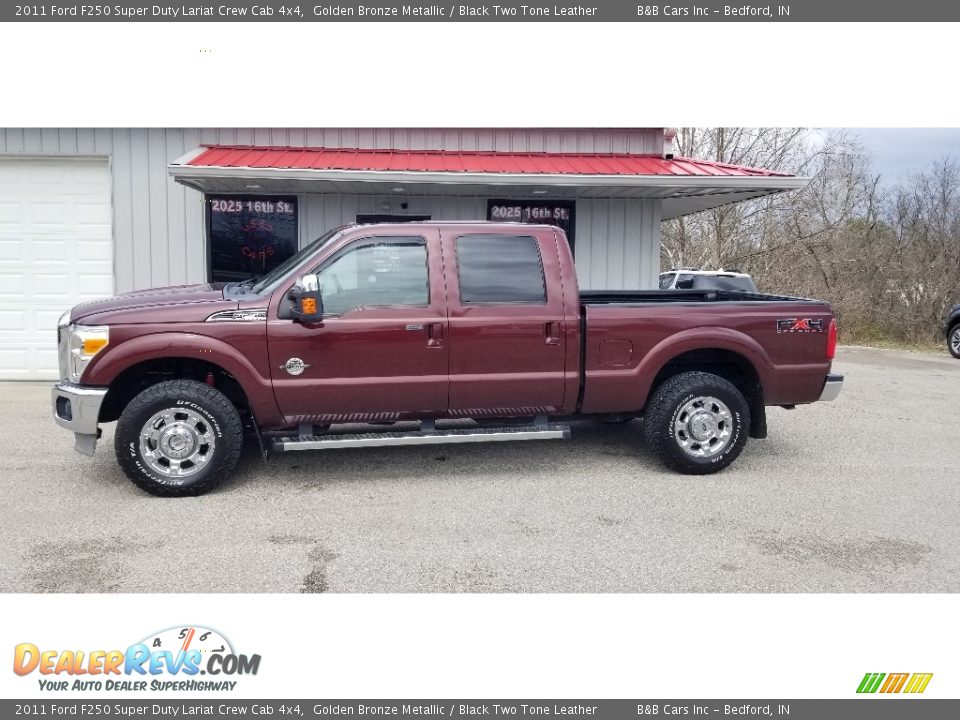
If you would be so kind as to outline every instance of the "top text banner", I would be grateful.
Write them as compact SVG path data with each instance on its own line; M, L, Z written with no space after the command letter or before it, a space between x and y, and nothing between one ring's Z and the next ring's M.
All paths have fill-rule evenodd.
M242 22L259 21L282 22L462 22L551 22L616 21L649 22L677 21L826 22L935 22L960 21L960 3L937 0L801 0L793 2L717 2L713 0L641 4L619 0L604 0L602 4L549 3L487 2L423 4L414 3L342 0L338 2L241 2L190 2L186 4L127 2L100 4L67 2L27 4L3 4L0 8L0 21L55 22L85 21L150 22Z

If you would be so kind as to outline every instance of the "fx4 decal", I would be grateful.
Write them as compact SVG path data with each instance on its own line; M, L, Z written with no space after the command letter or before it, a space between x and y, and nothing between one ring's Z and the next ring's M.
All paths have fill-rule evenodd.
M776 322L777 333L822 333L824 329L824 322L822 319L804 318L788 318L786 319L778 319Z

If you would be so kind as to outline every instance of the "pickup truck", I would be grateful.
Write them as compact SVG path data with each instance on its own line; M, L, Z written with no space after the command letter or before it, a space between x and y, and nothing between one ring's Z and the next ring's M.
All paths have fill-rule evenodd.
M744 273L718 270L699 270L688 268L682 268L660 273L659 279L659 289L698 289L735 290L754 293L759 292L750 275Z
M946 327L946 335L948 350L954 358L960 359L960 303L953 306L948 314L945 325Z
M813 300L717 290L579 291L571 250L562 230L545 224L424 222L348 226L329 231L260 279L137 291L73 307L57 324L61 381L51 390L55 422L75 433L75 449L92 456L104 423L116 421L115 452L123 471L141 489L159 496L195 495L208 490L230 475L246 438L264 453L311 449L567 438L573 418L620 422L643 416L644 439L667 466L686 474L718 472L736 459L749 437L766 437L765 405L789 407L837 397L844 378L830 372L836 341L836 325L829 304Z

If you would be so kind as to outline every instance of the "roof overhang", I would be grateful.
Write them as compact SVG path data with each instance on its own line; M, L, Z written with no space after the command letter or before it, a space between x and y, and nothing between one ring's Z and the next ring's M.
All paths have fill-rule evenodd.
M169 173L177 182L204 192L235 193L301 193L409 196L453 196L552 199L654 199L662 201L662 218L667 219L720 206L804 187L810 179L785 175L741 176L719 175L629 175L480 172L411 171L405 170L359 170L263 167L231 167L189 164L198 156L195 150L167 166Z

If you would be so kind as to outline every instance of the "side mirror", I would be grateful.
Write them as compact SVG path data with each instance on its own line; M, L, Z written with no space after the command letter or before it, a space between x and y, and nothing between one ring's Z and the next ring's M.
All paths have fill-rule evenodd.
M293 320L300 323L321 323L323 316L323 303L317 276L313 274L309 274L300 277L288 294L294 306L291 312Z

